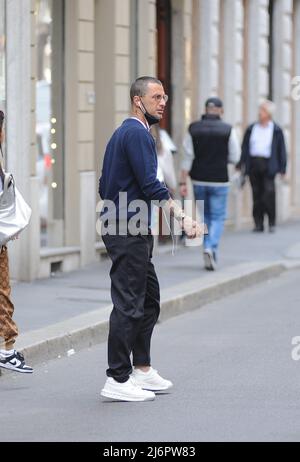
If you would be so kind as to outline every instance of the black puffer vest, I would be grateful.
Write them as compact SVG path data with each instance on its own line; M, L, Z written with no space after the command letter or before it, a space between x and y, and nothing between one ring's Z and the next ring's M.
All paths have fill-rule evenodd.
M202 116L201 120L190 124L189 131L192 137L195 156L190 173L191 180L211 182L228 182L228 171L227 167L229 151L228 150L228 143L232 126L223 122L218 115L213 115L207 114Z

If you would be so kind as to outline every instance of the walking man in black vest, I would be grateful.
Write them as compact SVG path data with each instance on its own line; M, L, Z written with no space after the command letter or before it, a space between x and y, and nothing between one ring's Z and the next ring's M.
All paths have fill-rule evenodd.
M191 124L183 142L184 154L182 166L180 185L180 193L184 198L187 194L187 178L189 174L193 184L195 200L204 201L204 221L208 228L208 234L204 238L204 263L207 270L216 270L218 245L224 228L224 223L226 218L227 200L229 188L228 163L237 164L240 158L240 147L236 133L232 126L222 121L221 117L223 113L223 103L219 97L210 97L205 104L205 113L200 120L196 121Z
M275 108L273 101L265 100L259 106L258 122L250 125L246 131L243 139L241 160L237 167L244 169L246 175L249 175L253 197L253 217L255 226L253 232L264 232L264 218L266 214L268 218L269 232L275 232L276 218L275 177L279 173L283 179L286 172L287 158L285 142L283 131L273 120L273 115Z

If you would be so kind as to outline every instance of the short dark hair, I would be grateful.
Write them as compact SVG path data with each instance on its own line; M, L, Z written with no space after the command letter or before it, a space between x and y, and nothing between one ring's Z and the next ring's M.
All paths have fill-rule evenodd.
M132 84L130 90L130 98L132 103L133 101L134 96L145 96L147 92L148 84L151 83L155 83L161 85L162 85L162 82L158 79L154 77L148 76L144 76L137 78Z
M205 105L206 108L215 108L213 107L221 108L223 107L223 103L221 99L218 97L211 97L206 100Z

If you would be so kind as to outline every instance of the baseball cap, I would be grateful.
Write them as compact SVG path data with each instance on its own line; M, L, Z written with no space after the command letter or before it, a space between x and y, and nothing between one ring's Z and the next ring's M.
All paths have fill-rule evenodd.
M208 107L214 107L221 108L223 107L223 103L221 99L217 97L211 97L207 99L205 105L206 109Z

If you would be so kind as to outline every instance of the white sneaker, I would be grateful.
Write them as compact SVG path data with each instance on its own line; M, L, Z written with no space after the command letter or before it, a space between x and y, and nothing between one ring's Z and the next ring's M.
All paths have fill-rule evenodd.
M143 372L142 370L134 368L131 376L133 377L135 381L142 389L149 390L155 392L161 391L165 391L173 387L173 385L171 381L164 379L160 376L156 370L151 367L148 372Z
M155 399L155 394L150 391L146 391L136 384L134 379L131 376L125 383L120 383L109 376L106 381L105 385L101 392L101 396L115 400L122 401L131 401L129 402L138 401L150 401Z
M209 249L206 249L204 252L204 257L205 269L212 271L214 271L216 268L216 262L214 258L213 252Z

